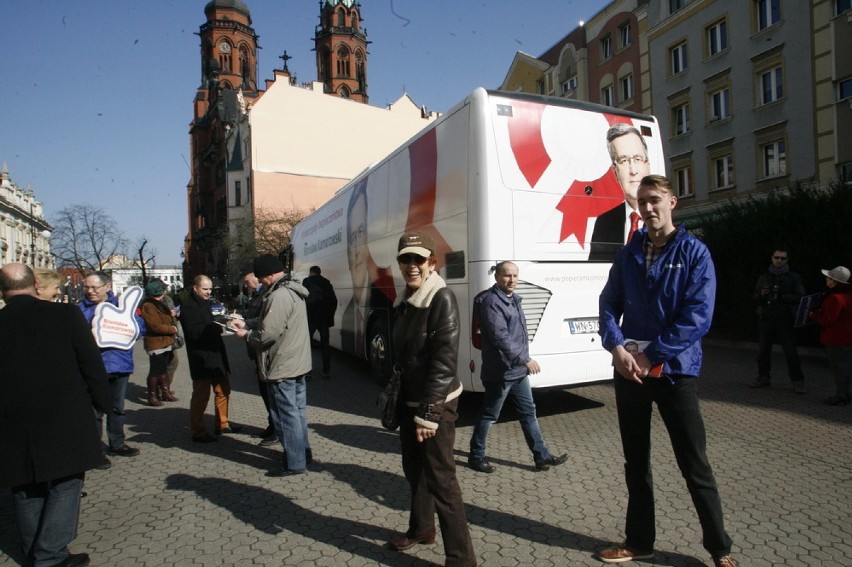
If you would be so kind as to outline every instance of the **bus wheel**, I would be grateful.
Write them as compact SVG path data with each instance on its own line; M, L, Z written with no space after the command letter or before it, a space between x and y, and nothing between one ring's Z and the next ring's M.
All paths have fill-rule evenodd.
M390 356L390 339L388 331L387 324L383 321L378 320L371 324L368 336L369 340L368 348L371 374L376 381L382 385L386 384L391 374L392 362Z

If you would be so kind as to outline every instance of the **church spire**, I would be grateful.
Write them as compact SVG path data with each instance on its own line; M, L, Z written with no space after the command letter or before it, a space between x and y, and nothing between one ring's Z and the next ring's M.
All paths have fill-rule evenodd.
M354 0L320 0L320 23L316 29L314 41L317 60L317 79L325 84L325 92L364 103L368 103L367 80L367 35L366 30L362 28L361 5Z

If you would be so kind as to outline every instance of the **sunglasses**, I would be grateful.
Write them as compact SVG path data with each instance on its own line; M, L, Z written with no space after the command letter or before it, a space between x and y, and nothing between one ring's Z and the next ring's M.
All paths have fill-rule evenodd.
M408 254L403 254L397 257L398 262L401 264L412 264L420 265L426 262L428 258L421 256L417 254L407 253Z
M787 257L785 256L773 256L773 259L778 260L787 260Z

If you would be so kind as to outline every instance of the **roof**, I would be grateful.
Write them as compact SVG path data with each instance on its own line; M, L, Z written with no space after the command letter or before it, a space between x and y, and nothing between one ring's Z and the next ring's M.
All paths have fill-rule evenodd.
M211 0L205 7L204 11L206 15L210 11L217 8L231 8L242 12L248 16L250 16L249 8L243 0Z

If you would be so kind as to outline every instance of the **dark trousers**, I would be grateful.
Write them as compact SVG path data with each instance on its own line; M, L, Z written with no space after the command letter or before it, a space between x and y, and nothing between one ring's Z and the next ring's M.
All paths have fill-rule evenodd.
M655 517L653 487L650 456L650 436L652 404L656 403L671 440L673 451L697 512L703 533L703 545L712 556L718 558L730 553L731 540L725 530L720 498L714 476L706 454L706 435L697 395L697 377L680 377L671 381L667 378L646 378L644 385L629 381L614 373L617 409L625 461L625 476L629 496L626 519L626 542L632 549L653 550L655 539Z
M757 360L758 364L758 374L762 379L769 380L771 367L771 351L774 343L779 343L785 353L789 377L792 382L802 382L804 378L796 346L793 323L787 321L771 319L759 321L759 352Z
M331 350L329 340L329 326L319 324L315 318L309 318L309 334L311 339L313 339L315 331L319 331L321 349L322 363L322 370L324 374L328 374L330 370L330 362Z
M476 561L468 527L462 494L457 478L453 451L455 438L455 423L457 416L458 398L446 404L435 436L419 444L416 438L414 418L415 408L407 408L401 417L400 434L403 469L411 491L411 506L408 533L409 537L425 534L435 529L435 514L437 513L443 539L447 566L464 566L475 565Z
M108 380L111 403L111 410L105 414L99 410L93 408L100 438L102 434L104 418L106 422L108 445L109 449L121 449L125 444L125 434L124 430L126 421L125 404L125 398L130 374L121 374L111 373Z
M75 475L51 481L28 484L14 487L12 491L17 529L21 542L23 554L31 561L34 567L39 567L61 563L69 554L68 546L77 534L81 493L83 484L84 474Z

